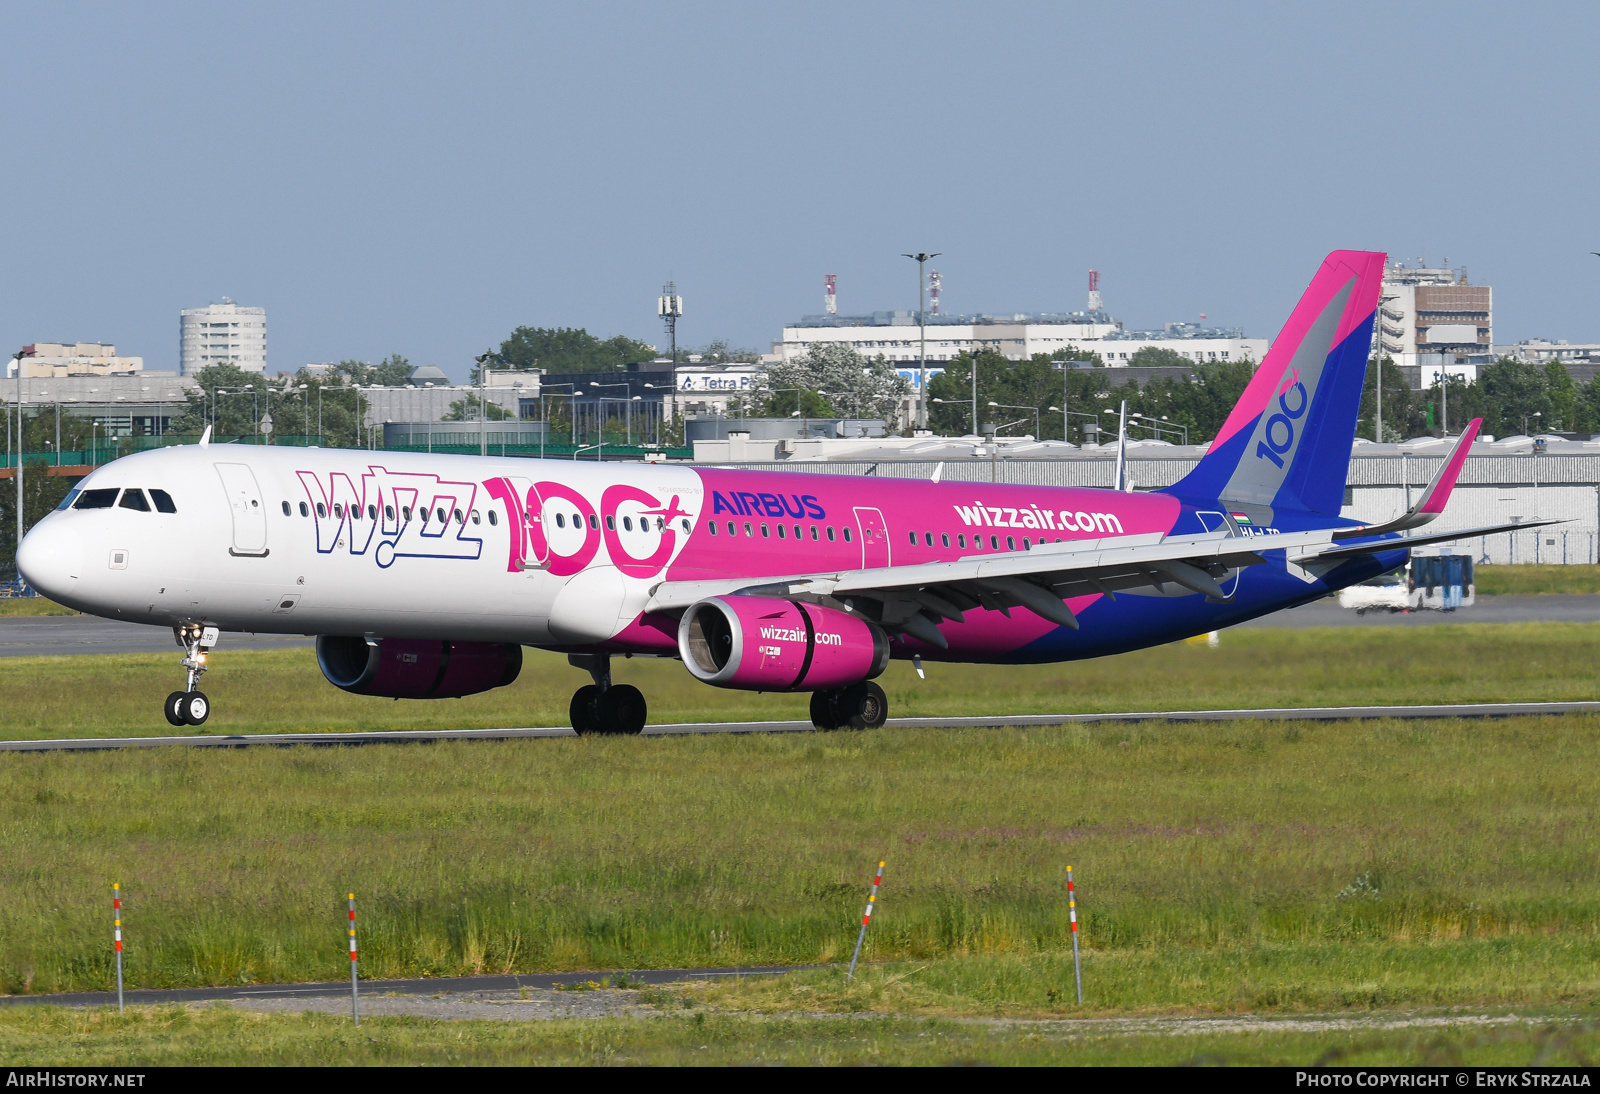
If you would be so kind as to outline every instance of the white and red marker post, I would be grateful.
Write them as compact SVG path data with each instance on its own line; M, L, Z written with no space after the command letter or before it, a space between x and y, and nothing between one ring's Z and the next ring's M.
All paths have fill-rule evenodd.
M355 1026L359 1027L358 990L358 962L355 920L355 896L351 892L348 896L348 909L349 923L348 932L351 988L352 992L352 1013Z
M124 1012L123 988L124 989L121 918L120 884L115 882L113 886L114 898L114 940L118 1005L119 1009L119 1014Z
M1075 907L1075 895L1072 868L1069 864L1066 868L1069 897L1069 913L1072 944L1077 1002L1081 1005L1083 1001L1079 947L1078 925Z
M863 915L862 923L855 948L847 975L847 981L852 979L862 947L865 935L873 913L878 892L881 884L885 863L881 859L873 882L868 902Z

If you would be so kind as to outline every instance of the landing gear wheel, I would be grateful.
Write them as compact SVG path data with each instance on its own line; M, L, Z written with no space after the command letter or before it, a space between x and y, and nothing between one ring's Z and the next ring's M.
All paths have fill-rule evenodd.
M812 693L810 700L810 718L814 726L820 730L834 730L839 728L835 707L836 692L832 690L819 690Z
M182 703L188 697L186 692L173 692L167 697L164 707L164 713L169 724L178 727L188 724L182 711Z
M887 699L881 687L869 680L843 690L836 705L838 713L847 716L841 719L841 723L855 729L880 728L887 719Z
M595 707L604 732L612 734L637 735L641 733L647 719L647 705L642 693L632 685L621 684L612 686L601 695Z
M572 697L569 709L569 716L572 727L579 736L601 732L601 727L595 707L602 693L598 686L591 684L579 688Z
M180 704L180 709L186 724L197 727L204 724L209 715L209 700L203 693L196 691L184 695Z

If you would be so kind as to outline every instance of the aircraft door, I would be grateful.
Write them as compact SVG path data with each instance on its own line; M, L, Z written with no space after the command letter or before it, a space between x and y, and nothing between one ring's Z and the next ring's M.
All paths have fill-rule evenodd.
M891 555L887 527L880 509L857 507L854 511L861 539L863 568L887 567L891 565Z
M218 463L216 467L229 502L232 519L233 540L230 554L237 556L265 557L269 552L267 548L267 517L260 490L252 471L246 464Z

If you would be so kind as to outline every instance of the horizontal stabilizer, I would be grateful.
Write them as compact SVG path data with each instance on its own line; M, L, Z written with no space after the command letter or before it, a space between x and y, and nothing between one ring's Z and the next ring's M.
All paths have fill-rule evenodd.
M1562 520L1550 519L1544 520L1526 521L1418 536L1408 536L1348 546L1336 547L1315 551L1311 557L1322 559L1346 557L1383 552L1502 533L1528 530L1566 522ZM1375 535L1379 533L1374 529L1359 534Z

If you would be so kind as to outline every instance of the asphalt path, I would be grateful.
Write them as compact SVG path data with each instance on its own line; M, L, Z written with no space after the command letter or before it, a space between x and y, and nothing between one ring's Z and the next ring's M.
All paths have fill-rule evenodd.
M1235 709L967 717L921 717L888 719L885 729L1051 727L1075 724L1156 722L1183 723L1247 720L1274 721L1338 721L1388 719L1495 718L1600 712L1600 701L1547 702ZM372 745L576 736L570 726L444 730L216 735L205 733L151 737L41 739L0 741L0 752L93 751L159 747L219 748ZM734 734L816 732L809 721L686 723L646 726L643 737L721 733Z
M612 971L584 971L556 974L501 975L393 980L361 980L361 994L429 995L441 992L513 990L520 988L550 990L609 979L614 987L623 976L631 984L664 984L682 981L775 975L829 967L824 965L806 965ZM338 981L275 985L238 985L206 988L125 990L124 1004L151 1004L229 1000L308 998L350 995L350 981ZM76 1006L114 1005L117 1001L115 991L0 996L0 1006L37 1004Z
M1507 596L1481 598L1474 606L1454 612L1370 613L1360 616L1329 599L1283 611L1240 625L1244 627L1382 626L1412 626L1457 623L1492 623L1540 621L1600 622L1600 594ZM177 650L170 628L83 615L68 616L0 617L0 657L169 652ZM310 647L315 639L301 635L274 635L225 632L217 649L223 655L229 651Z

